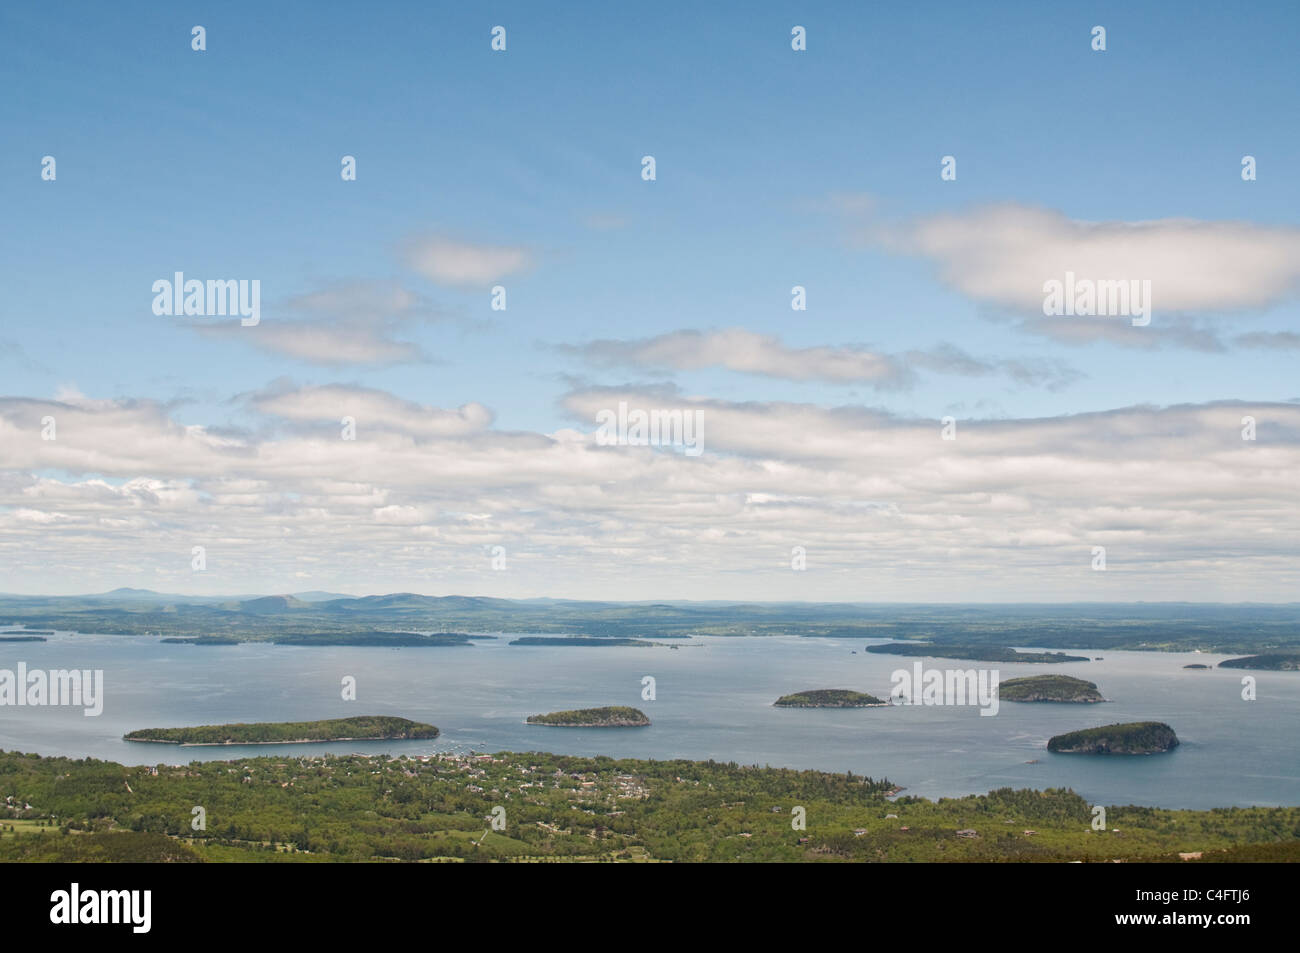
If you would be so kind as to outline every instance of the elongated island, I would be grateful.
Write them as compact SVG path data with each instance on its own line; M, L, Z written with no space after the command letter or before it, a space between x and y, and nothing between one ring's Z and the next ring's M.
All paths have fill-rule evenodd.
M542 715L529 716L526 720L526 724L560 727L644 727L652 724L647 716L638 709L624 706L610 706L594 708L560 711Z
M1090 662L1088 657L1071 655L1061 652L1022 652L1008 646L951 644L927 642L893 642L888 644L871 645L864 648L867 653L966 660L1035 663Z
M798 692L782 696L773 703L775 707L792 708L843 708L888 707L888 703L870 694L841 689L822 689Z
M126 741L199 746L283 744L341 741L366 741L432 739L439 735L439 729L434 726L392 716L356 716L356 717L305 722L265 723L241 723L174 728L142 729L124 735Z
M1292 653L1273 653L1228 659L1219 663L1219 668L1235 668L1274 671L1300 671L1300 654Z

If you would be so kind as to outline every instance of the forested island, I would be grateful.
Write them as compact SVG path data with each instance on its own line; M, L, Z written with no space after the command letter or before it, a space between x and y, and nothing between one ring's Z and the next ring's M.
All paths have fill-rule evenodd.
M629 646L655 647L663 644L648 640L637 638L607 637L550 637L524 636L507 643L511 646Z
M563 727L644 727L652 724L647 716L638 709L624 706L611 706L576 710L558 711L547 714L529 716L526 720L526 724Z
M1225 660L1219 663L1219 668L1232 668L1274 671L1300 671L1300 654L1276 653L1274 654L1263 654Z
M275 636L271 641L279 645L302 646L329 646L414 647L472 646L472 638L491 638L487 636L472 636L463 633L445 632L426 634L409 632L369 631L344 634L325 633L321 634Z
M45 642L49 640L46 637L38 635L23 635L19 636L7 635L0 635L0 643L22 643Z
M1001 682L998 688L999 700L1017 702L1099 703L1107 701L1100 693L1095 683L1074 677L1061 675L1038 675L1011 679Z
M1199 663L1193 663L1182 666L1184 669L1203 670L1212 668L1212 666Z
M1149 754L1169 751L1178 746L1179 742L1172 728L1166 724L1158 722L1136 722L1110 725L1076 731L1054 736L1048 741L1047 750L1058 753L1110 754Z
M840 689L823 689L798 692L782 696L774 702L774 707L803 708L853 708L886 706L889 704L870 694Z
M866 652L917 657L928 657L967 660L1036 663L1090 662L1089 657L1068 655L1060 652L1034 653L1017 651L1013 648L1004 646L921 643L917 642L901 643L894 642L882 645L866 646Z
M265 723L242 723L176 728L136 730L124 736L127 741L175 744L186 746L280 744L338 741L434 739L440 731L434 726L392 716L356 716L348 718L301 722Z
M494 636L444 632L428 634L413 632L362 631L343 633L301 633L277 635L269 639L244 639L226 636L169 637L160 639L160 643L211 646L235 645L248 641L269 641L276 645L295 646L399 647L432 647L472 645L474 639L490 639Z
M218 636L198 636L196 637L173 637L163 638L159 640L161 644L183 644L208 646L219 645L235 645L240 644L241 640L237 638Z
M859 775L680 760L663 761L577 757L535 752L469 756L448 752L414 756L293 754L151 767L0 752L0 862L327 862L392 861L731 862L1151 861L1178 863L1181 851L1195 858L1184 862L1300 860L1300 807L1254 807L1196 811L1114 805L1107 808L1108 825L1123 833L1091 830L1092 805L1073 791L999 789L983 795L934 800L900 795L894 782ZM790 806L801 805L816 822L803 831L791 827ZM505 830L490 829L484 820L499 805L509 812ZM194 831L190 805L206 807L207 828Z

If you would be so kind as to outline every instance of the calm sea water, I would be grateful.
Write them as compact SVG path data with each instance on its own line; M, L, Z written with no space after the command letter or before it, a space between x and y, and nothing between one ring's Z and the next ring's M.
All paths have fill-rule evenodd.
M1241 700L1241 670L1184 670L1190 662L1215 663L1228 656L1084 650L1104 660L1051 666L997 664L1002 679L1052 671L1092 679L1111 702L1103 705L1002 704L998 716L980 716L977 708L913 706L847 710L790 710L771 707L778 695L811 688L849 688L887 697L892 670L911 667L915 659L863 653L865 641L774 637L682 639L681 648L509 647L509 636L468 647L383 649L244 645L215 647L160 644L157 639L60 633L45 643L0 643L0 667L103 669L106 701L101 717L85 717L80 709L0 707L0 749L148 764L318 752L420 754L438 750L538 750L619 757L708 759L885 776L917 795L932 797L981 793L1000 787L1071 787L1093 803L1198 808L1237 805L1300 805L1300 673L1256 672L1258 701ZM181 748L124 742L121 735L133 729L236 722L316 720L359 714L392 714L434 724L443 732L436 741ZM1049 735L1084 727L1135 720L1166 721L1183 743L1171 754L1137 757L1051 755L1044 748ZM562 729L524 725L529 714L614 704L640 707L654 724L644 729ZM357 678L358 701L341 700L341 679ZM972 668L979 663L925 659L927 668ZM642 700L642 677L656 678L656 700Z

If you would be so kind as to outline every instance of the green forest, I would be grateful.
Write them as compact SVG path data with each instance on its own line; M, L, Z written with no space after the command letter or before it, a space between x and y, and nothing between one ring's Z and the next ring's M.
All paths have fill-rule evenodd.
M497 861L555 861L1178 861L1178 853L1202 853L1202 860L1300 860L1300 808L1238 808L1192 811L1106 805L1105 830L1092 830L1093 807L1071 790L997 790L985 795L932 801L900 794L890 781L855 775L742 766L733 763L582 758L533 752L486 755L266 757L151 767L0 752L0 861ZM205 824L194 829L199 808Z

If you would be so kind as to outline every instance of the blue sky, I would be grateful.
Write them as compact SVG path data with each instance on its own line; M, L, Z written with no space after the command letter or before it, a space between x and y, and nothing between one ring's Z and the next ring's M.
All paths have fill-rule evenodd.
M1092 4L1068 10L1035 3L909 5L906 9L760 2L731 10L695 5L379 4L125 4L3 9L0 179L6 288L0 342L1 392L14 399L152 402L175 424L219 432L282 433L245 399L274 388L348 387L435 409L484 404L497 431L542 434L593 428L571 396L590 387L676 388L679 394L732 404L868 408L905 420L1030 420L1135 407L1295 401L1298 311L1291 256L1299 204L1295 4ZM1086 223L1246 223L1237 256L1285 259L1263 269L1278 291L1180 289L1154 301L1154 328L1196 328L1201 338L1061 340L1006 297L953 276L979 248L916 250L924 224L955 215L978 235L993 203ZM736 327L788 349L823 348L891 355L910 367L910 384L746 372L716 361L647 362L636 341ZM383 286L417 302L381 331L418 351L420 359L378 362L310 359L251 335L291 320L320 321L303 297ZM151 282L182 270L188 277L260 279L263 326L213 334L151 311ZM431 238L478 253L505 249L527 264L487 281L433 279L406 255ZM91 459L16 461L7 469L61 481L202 480L203 474ZM985 374L953 373L919 357L943 347L986 365ZM1174 224L1158 234L1178 270L1203 271ZM540 575L508 594L582 594ZM593 360L590 341L619 342L619 362ZM508 311L492 312L488 285L507 287ZM347 587L347 571L335 565L317 587ZM807 287L808 311L790 310L791 286ZM940 181L941 156L957 157L957 181ZM341 156L357 157L357 181L340 180ZM807 51L790 50L792 25L807 27ZM491 51L489 30L506 26L507 51ZM852 598L842 580L808 595ZM1258 180L1241 180L1241 157L1256 156ZM207 50L190 49L192 25L207 28ZM656 157L657 180L641 180L641 156ZM1107 28L1106 52L1089 47L1095 24ZM57 159L56 181L39 176L44 155ZM438 581L473 589L478 576ZM559 548L562 519L544 533ZM1241 336L1275 332L1262 346Z

